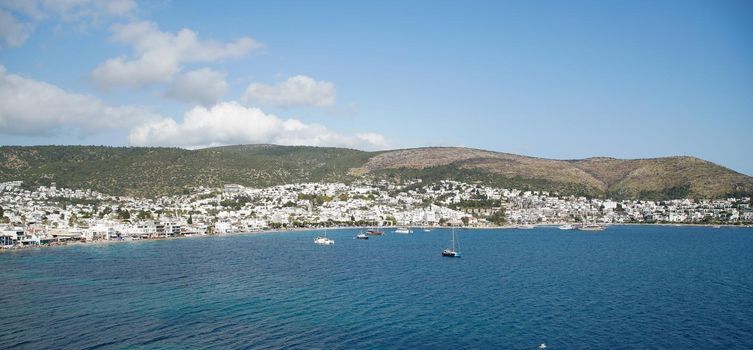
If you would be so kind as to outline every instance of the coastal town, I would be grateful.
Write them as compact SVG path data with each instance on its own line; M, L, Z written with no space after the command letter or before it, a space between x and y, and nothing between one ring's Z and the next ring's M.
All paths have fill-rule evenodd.
M60 188L53 184L29 189L22 181L0 182L0 247L8 249L45 245L61 245L73 242L122 241L204 235L222 235L251 232L332 227L426 227L449 226L477 228L494 227L529 228L535 225L593 225L662 223L666 224L753 225L753 208L749 197L711 200L685 199L661 201L631 200L617 200L558 195L550 192L499 188L447 180L429 184L416 180L393 183L383 180L361 180L350 184L336 183L302 183L260 188L252 188L230 183L221 188L199 187L178 195L155 198L137 198L104 194L91 190Z

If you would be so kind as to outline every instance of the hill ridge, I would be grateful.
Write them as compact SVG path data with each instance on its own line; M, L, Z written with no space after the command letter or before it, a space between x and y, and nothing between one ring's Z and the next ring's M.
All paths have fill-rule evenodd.
M282 146L267 144L241 144L191 150L169 147L59 146L0 146L0 181L24 180L30 186L55 183L72 188L87 188L118 195L157 196L200 186L220 187L228 182L257 187L297 182L348 182L363 177L392 179L419 178L429 182L447 179L484 183L501 187L552 191L567 194L617 198L660 199L687 197L715 198L753 194L753 178L709 161L688 155L635 159L621 159L603 156L580 159L551 159L464 147L437 146L370 152L338 147Z

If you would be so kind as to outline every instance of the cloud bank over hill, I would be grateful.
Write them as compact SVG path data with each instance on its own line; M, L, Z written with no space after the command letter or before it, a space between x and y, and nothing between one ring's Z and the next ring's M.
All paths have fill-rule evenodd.
M373 150L386 148L389 144L383 136L373 133L357 133L353 135L344 135L333 131L322 125L305 123L295 119L283 119L271 114L268 114L257 108L247 108L235 101L220 103L209 108L201 106L195 107L185 114L182 123L170 118L150 122L134 127L129 136L129 143L138 146L177 146L189 148L196 148L219 145L253 143L266 143L288 145L335 146Z
M185 114L182 122L160 115L140 106L112 106L93 96L69 92L51 84L9 73L0 65L0 133L10 134L47 135L73 131L81 135L106 130L129 128L129 144L136 146L172 146L195 148L205 146L250 143L271 143L288 145L337 146L373 150L386 148L390 144L383 136L375 133L358 133L347 135L336 132L322 125L302 122L296 119L285 119L266 113L259 108L245 107L236 101L218 103L210 107L196 106ZM215 73L211 72L197 72L198 76Z

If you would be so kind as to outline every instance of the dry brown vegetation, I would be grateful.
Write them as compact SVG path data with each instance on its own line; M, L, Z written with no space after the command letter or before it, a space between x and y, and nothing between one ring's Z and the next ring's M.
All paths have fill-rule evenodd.
M509 178L518 178L584 185L604 194L620 198L660 198L689 196L702 197L721 197L732 194L753 192L753 178L736 172L713 163L692 157L670 157L646 159L628 160L601 157L578 160L554 160L464 148L418 148L381 153L373 157L362 167L351 169L351 173L355 175L381 171L385 169L424 169L433 167L451 165L462 168L479 170Z

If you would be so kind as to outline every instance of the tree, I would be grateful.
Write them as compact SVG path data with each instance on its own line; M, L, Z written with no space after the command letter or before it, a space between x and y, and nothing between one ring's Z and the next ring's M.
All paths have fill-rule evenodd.
M0 218L4 216L4 208L3 210L2 206L0 206Z
M273 229L278 229L282 228L283 225L281 223L277 222L272 222L274 223L270 223L270 227Z
M506 223L505 212L504 208L501 208L488 217L487 220L495 225L500 226L504 225Z
M192 216L190 214L189 217L187 221L187 222L189 225L193 224Z
M467 216L465 216L461 218L461 222L462 221L464 226L467 226L469 222L470 218Z
M74 227L76 224L78 219L76 215L77 214L71 214L68 221L68 226L70 227Z
M124 220L129 220L130 218L130 213L126 208L125 210L120 208L119 207L116 211L116 215L117 219Z
M385 221L389 222L392 225L396 224L396 220L397 221L395 217L391 215L387 215L389 216L386 216Z

